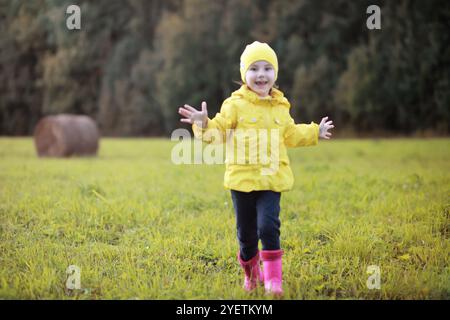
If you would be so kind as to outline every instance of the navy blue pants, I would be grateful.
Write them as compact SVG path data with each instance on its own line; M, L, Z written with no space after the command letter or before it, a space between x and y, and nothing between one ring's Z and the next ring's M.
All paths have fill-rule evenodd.
M231 189L231 194L235 211L237 230L237 237L239 242L241 258L246 262L255 256L258 250L258 241L261 240L263 250L280 250L280 222L279 218L280 208L280 201L281 193L267 190L263 191L242 192Z

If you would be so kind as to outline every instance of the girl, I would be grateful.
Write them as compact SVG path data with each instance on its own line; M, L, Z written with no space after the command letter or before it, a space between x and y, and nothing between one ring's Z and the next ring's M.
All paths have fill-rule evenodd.
M212 129L218 131L223 139L236 139L244 137L249 144L249 152L244 154L244 159L237 164L227 158L224 182L225 188L230 189L236 217L237 235L240 247L238 254L238 260L244 271L244 289L250 291L256 288L258 282L264 283L265 292L279 295L283 294L282 285L282 259L283 251L280 247L280 222L279 217L281 192L291 189L294 181L287 154L286 147L312 146L317 144L319 138L330 139L331 133L327 131L334 127L327 117L322 118L320 124L295 124L289 113L290 104L281 91L274 87L278 72L278 61L275 51L267 44L256 41L246 47L240 58L240 72L243 83L240 89L232 93L231 97L225 100L219 113L212 119L208 118L206 102L202 102L201 112L188 105L179 108L179 113L182 117L181 122L192 124L194 136L208 142L212 142L211 134L205 134ZM255 163L249 160L251 150L260 153L260 144L264 141L248 133L253 130L277 132L276 136L270 135L279 150L270 154L269 164L260 162ZM272 169L274 160L278 161L276 169L269 174L261 172L270 165ZM259 239L262 244L262 251L257 250ZM261 259L263 264L263 271L259 268Z

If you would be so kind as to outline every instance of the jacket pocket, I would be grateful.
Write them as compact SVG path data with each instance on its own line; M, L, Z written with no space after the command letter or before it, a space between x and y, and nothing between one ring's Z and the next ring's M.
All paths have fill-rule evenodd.
M271 119L271 126L274 130L275 129L279 130L280 137L283 137L286 127L287 126L289 122L288 122L289 120L283 117L276 116Z
M264 128L264 124L263 117L260 115L243 115L238 118L238 124L237 128L246 129L253 129Z

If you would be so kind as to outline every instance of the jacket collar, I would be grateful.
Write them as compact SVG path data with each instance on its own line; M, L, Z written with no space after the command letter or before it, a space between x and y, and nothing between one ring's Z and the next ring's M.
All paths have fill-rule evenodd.
M271 105L278 104L283 104L290 108L290 106L287 100L284 96L283 92L275 88L271 88L270 96L263 98L260 97L245 84L243 84L240 89L237 90L232 93L232 97L244 98L250 102L255 103L260 103L263 101L268 101Z

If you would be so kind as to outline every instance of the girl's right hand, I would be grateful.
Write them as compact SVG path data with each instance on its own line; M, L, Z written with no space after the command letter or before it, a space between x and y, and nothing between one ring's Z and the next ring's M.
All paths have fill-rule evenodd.
M179 108L178 113L184 117L184 118L180 119L181 122L192 124L194 123L200 127L204 129L207 125L208 117L207 108L207 104L203 100L201 107L201 111L198 111L194 108L189 105L185 104L184 106Z

